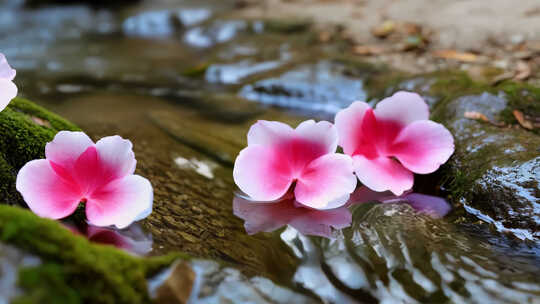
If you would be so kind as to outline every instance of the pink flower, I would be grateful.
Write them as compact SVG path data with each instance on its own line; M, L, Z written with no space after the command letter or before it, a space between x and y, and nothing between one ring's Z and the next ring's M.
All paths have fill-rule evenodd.
M54 140L46 145L45 151L46 159L34 160L27 163L18 173L16 187L21 194L31 210L39 216L55 219L64 218L73 213L81 202L86 202L86 215L89 223L96 226L106 226L115 225L119 228L125 228L133 222L147 217L152 212L153 190L151 184L147 179L133 174L136 166L136 162L131 142L118 136L112 136L103 138L94 144L88 136L81 132L61 131L55 136Z
M427 105L418 94L407 92L398 92L392 96L383 100L373 110L366 102L355 102L347 108L336 114L335 122L340 138L340 143L345 153L352 156L356 175L362 183L373 190L381 192L389 190L398 196L413 187L413 173L424 174L431 173L437 170L439 166L447 161L454 151L454 140L449 131L442 125L429 120L429 110Z
M354 191L357 182L353 172L352 161L349 156L335 153L338 141L337 131L331 123L323 121L317 123L312 120L302 122L295 130L283 123L267 121L259 121L252 126L248 134L248 147L242 150L236 160L233 175L236 183L240 189L256 201L274 201L285 195L290 188L294 186L294 196L299 203L312 208L319 209L335 208L346 203L350 194Z
M18 90L16 86L12 81L16 75L16 71L10 67L4 55L0 52L0 111L2 111L9 103L12 99L16 97Z

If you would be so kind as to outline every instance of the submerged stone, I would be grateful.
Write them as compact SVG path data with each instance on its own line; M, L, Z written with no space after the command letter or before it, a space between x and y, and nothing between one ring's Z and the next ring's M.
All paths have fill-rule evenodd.
M276 78L265 79L252 84L247 85L240 90L240 95L246 99L272 105L288 108L299 109L307 111L319 113L334 114L341 109L346 107L356 100L366 100L366 93L364 89L364 83L362 79L346 75L347 67L342 64L329 61L321 61L315 64L303 65L284 74Z
M212 13L211 9L201 8L180 8L182 9L172 10L146 11L128 18L124 21L122 26L124 33L130 36L136 36L152 38L161 37L169 37L174 35L186 27L190 27L196 25L205 21L211 17Z

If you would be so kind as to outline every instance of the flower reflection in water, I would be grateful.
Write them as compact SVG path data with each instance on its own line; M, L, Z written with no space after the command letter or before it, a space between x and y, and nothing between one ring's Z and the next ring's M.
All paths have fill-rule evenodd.
M349 206L361 203L376 201L383 203L405 203L409 205L418 212L427 214L435 218L440 218L445 216L451 209L450 204L444 199L440 197L416 193L410 191L398 196L393 195L391 191L381 192L375 192L366 187L360 187L352 194L348 203L346 204Z
M299 203L295 202L294 197L288 197L276 202L260 202L252 201L245 197L236 194L233 203L233 210L235 215L241 218L245 221L245 229L248 234L254 234L260 232L270 232L288 224L293 227L301 233L307 235L314 235L326 237L331 237L332 233L332 228L337 229L342 229L351 225L352 216L347 207L343 206L335 209L325 210L318 210L305 207Z
M144 231L139 224L135 223L124 229L109 228L92 226L85 223L79 223L76 225L67 221L64 225L74 233L86 237L89 241L105 245L110 245L136 255L146 255L151 251L153 242L151 234Z
M352 221L352 215L348 207L358 204L370 202L391 203L406 203L419 212L428 214L433 217L438 218L442 217L450 211L451 207L445 199L439 197L409 192L397 197L390 192L375 192L366 187L359 187L351 196L346 205L335 209L321 210L312 209L296 202L293 195L287 195L278 201L268 202L253 201L241 194L236 193L233 202L233 210L235 215L245 221L244 225L247 233L251 235L260 232L270 232L287 225L292 227L302 234L319 236L331 238L334 230L342 229L350 226Z

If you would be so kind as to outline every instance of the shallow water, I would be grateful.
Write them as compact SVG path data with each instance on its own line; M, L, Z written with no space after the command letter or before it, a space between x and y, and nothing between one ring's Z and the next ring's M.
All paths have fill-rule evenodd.
M262 296L272 284L264 280L269 279L298 293L298 301L339 303L414 302L538 303L540 292L538 253L534 246L518 245L514 248L492 236L417 212L407 204L362 204L352 207L349 215L336 215L333 229L307 226L310 233L331 238L308 236L299 233L307 222L305 218L284 221L278 225L270 218L261 231L268 231L288 223L288 227L272 232L247 235L242 217L233 207L235 187L232 178L232 166L237 153L246 145L245 133L256 119L281 120L293 125L310 116L328 117L354 99L366 99L364 76L371 71L360 67L351 68L339 60L340 45L314 45L310 33L285 34L266 31L263 21L236 20L231 14L232 1L211 1L187 1L174 4L164 1L144 2L137 6L116 11L94 10L83 6L53 7L25 10L15 1L4 2L0 8L0 46L18 73L16 80L23 95L75 122L94 138L118 134L133 141L138 163L137 172L151 180L155 190L154 213L140 224L137 236L122 234L130 240L139 240L137 253L157 255L172 251L184 251L196 257L228 263L231 268L226 271L208 261L193 266L201 273L232 273L244 285L231 299L285 303L288 299ZM120 242L108 232L88 232L101 241ZM217 293L230 294L232 288L224 283L216 286ZM203 302L210 303L217 301L208 294ZM353 224L342 225L343 216ZM262 210L254 215L267 215ZM275 98L266 97L270 91Z

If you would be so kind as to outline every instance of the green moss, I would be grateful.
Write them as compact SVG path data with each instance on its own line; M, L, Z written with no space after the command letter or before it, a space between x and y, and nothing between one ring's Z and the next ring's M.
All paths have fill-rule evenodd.
M516 124L518 123L513 114L513 110L518 110L526 115L534 117L540 117L540 88L535 87L527 84L511 82L505 82L498 86L507 95L508 103L507 108L501 112L499 119L508 124ZM536 129L532 131L540 135L540 130Z
M82 237L76 235L56 221L41 218L22 208L4 205L0 205L0 241L11 244L38 256L45 262L40 266L23 269L20 274L19 281L20 286L25 289L25 295L18 299L16 303L142 303L149 302L147 291L146 278L179 258L188 259L187 255L173 254L159 257L145 258L135 257L113 247L94 244Z
M80 130L78 127L58 116L27 100L20 98L16 98L11 102L9 106L0 113L0 201L5 203L12 204L21 203L20 198L14 187L16 174L21 167L30 160L43 158L45 144L53 139L55 134L61 130Z

